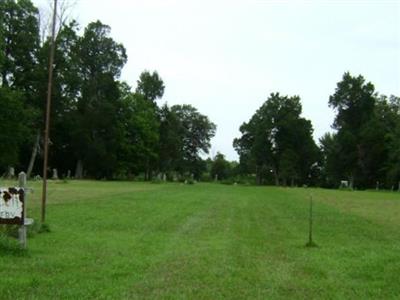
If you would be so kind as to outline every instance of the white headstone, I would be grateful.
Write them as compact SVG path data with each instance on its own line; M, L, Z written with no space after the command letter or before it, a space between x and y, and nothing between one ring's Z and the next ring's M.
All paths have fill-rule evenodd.
M53 174L52 179L56 180L60 179L58 177L58 172L56 168L53 169Z

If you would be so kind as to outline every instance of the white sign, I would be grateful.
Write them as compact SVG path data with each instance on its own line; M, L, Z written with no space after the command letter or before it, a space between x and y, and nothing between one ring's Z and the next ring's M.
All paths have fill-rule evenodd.
M24 191L22 188L0 188L0 224L19 224L23 223L23 219Z

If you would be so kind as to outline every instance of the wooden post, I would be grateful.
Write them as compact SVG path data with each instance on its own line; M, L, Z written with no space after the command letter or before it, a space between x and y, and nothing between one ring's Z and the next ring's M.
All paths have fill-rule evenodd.
M313 243L312 235L313 219L313 202L312 195L310 195L310 199L309 216L309 245L312 245Z
M308 247L316 247L316 245L313 240L313 199L312 195L310 195L310 199L309 214L309 240L307 244L305 245Z
M44 134L44 149L43 172L43 178L42 197L41 220L42 225L45 221L46 210L47 192L47 178L48 156L49 139L50 121L51 104L52 88L53 73L54 63L55 41L56 14L57 16L57 0L54 0L52 30L51 40L49 62L48 88L47 90L46 113L45 129Z
M27 244L27 228L25 224L26 212L27 202L26 183L26 175L24 172L20 172L18 178L18 186L24 190L24 197L23 214L24 218L23 223L20 227L18 231L19 233L19 240L22 247L22 248L26 248Z

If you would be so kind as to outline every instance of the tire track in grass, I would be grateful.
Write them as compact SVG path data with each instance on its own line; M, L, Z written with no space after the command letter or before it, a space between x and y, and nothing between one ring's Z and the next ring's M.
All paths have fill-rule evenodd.
M165 241L165 248L157 256L154 263L142 280L134 284L128 296L133 296L138 293L149 298L156 298L162 295L172 295L179 296L187 288L194 291L205 288L204 279L193 277L193 272L201 272L203 267L208 265L202 253L207 252L215 241L212 235L203 236L203 231L208 232L215 229L213 227L219 208L219 202L214 199L210 199L209 194L203 190L197 190L197 196L203 204L201 208L193 209L191 213L186 216L175 230L169 237L168 241ZM190 280L190 286L184 284Z
M268 280L270 272L266 271L260 273L261 265L265 266L273 263L277 268L282 266L281 262L277 263L275 257L269 259L265 254L270 246L269 234L276 229L265 230L265 222L271 214L276 214L277 209L267 201L260 205L259 194L243 199L243 194L248 192L247 187L242 192L240 188L233 193L227 193L219 197L215 197L213 203L208 210L196 214L195 218L182 225L182 230L177 232L174 240L182 240L182 233L193 232L187 229L195 224L204 231L190 242L196 246L180 245L181 251L170 251L167 259L159 263L147 277L151 278L158 277L158 285L147 288L147 292L153 291L150 297L165 294L173 296L217 297L258 296L269 290L264 285ZM192 288L185 292L184 286L185 281ZM180 272L168 272L170 268L179 269ZM262 210L269 211L269 215L263 215ZM263 273L267 280L258 278ZM212 224L211 228L207 228L206 223ZM169 285L164 285L167 276ZM241 197L235 196L238 191ZM275 221L271 221L270 225L274 225ZM135 287L140 288L140 284ZM147 284L151 286L148 280Z

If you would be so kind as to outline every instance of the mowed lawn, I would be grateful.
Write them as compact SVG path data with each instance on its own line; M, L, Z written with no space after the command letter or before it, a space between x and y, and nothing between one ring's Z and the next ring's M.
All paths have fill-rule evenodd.
M52 232L36 234L29 239L27 252L12 251L3 245L0 249L0 299L7 299L129 299L307 299L313 298L330 299L361 299L370 298L391 299L400 298L400 193L335 191L319 189L231 186L216 184L197 184L193 185L120 182L71 181L67 183L50 181L47 222ZM318 248L305 248L308 237L308 208L310 193L314 200L314 235ZM29 182L35 191L30 197L29 214L38 220L40 213L40 183Z

